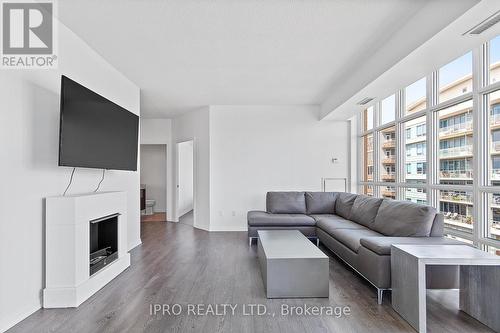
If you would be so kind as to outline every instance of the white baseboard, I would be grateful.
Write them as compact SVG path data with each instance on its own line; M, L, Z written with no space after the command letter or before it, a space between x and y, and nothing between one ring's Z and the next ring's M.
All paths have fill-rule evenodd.
M37 305L33 305L11 316L11 317L4 320L0 323L0 332L4 332L11 328L34 313L40 309L41 305L39 304Z

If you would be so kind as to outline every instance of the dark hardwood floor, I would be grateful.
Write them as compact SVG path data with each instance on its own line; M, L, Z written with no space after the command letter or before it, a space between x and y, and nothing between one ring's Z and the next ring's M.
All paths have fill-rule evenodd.
M390 307L390 297L385 298L383 306L376 305L376 290L322 247L325 252L330 255L330 299L294 299L270 300L266 299L256 255L256 245L249 248L245 232L224 232L210 233L192 228L188 225L164 222L141 223L143 244L132 251L132 266L76 309L41 309L14 327L8 332L167 332L391 332L416 332ZM486 327L457 309L458 291L433 291L428 294L428 332L492 332ZM281 316L280 311L281 304L293 305L348 306L351 311L350 315L340 317L330 316ZM235 315L217 316L187 315L186 307L190 304L218 304L229 303L238 305ZM182 315L150 315L150 304L181 304L184 308ZM269 314L258 316L242 315L243 304L264 304Z

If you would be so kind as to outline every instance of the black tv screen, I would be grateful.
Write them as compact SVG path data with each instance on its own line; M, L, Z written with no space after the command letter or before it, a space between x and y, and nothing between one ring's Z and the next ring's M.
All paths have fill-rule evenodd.
M137 171L137 165L139 117L107 99L85 87L62 75L61 84L60 125L59 146L59 165L64 166Z

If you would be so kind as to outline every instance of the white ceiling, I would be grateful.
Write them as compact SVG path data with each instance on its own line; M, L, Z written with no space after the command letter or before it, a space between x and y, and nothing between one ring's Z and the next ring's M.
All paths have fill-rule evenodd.
M340 100L346 100L367 84L367 77L352 77L358 67L369 60L374 75L381 74L475 4L478 0L349 0L323 1L287 0L205 1L180 0L176 1L154 0L59 0L59 19L113 65L141 88L141 114L146 117L169 117L205 105L321 104L347 81L350 87L337 96ZM440 12L433 16L421 15L434 10ZM397 38L406 31L404 42ZM443 4L450 8L443 11Z

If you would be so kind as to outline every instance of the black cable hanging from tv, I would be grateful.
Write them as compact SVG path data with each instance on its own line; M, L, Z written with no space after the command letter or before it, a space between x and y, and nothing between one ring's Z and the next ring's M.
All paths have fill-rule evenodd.
M101 185L104 180L105 174L106 169L103 169L102 173L102 177L97 187L94 191L95 194L99 189Z
M73 168L73 170L72 170L69 182L63 194L63 196L65 196L72 183L74 174L76 169L77 168Z

